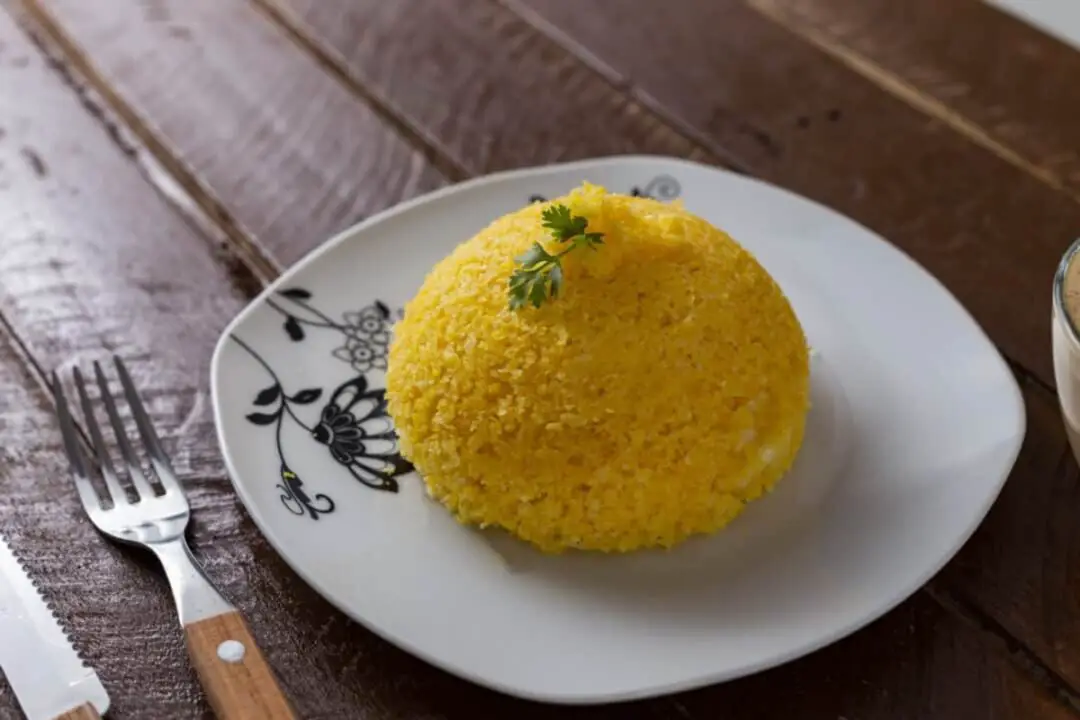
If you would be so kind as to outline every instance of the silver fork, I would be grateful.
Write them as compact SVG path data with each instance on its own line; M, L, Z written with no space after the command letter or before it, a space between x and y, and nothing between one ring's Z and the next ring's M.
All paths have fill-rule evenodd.
M149 549L160 560L171 586L191 659L217 716L224 719L245 718L264 720L296 717L238 610L222 597L195 560L184 536L191 512L186 498L127 371L120 358L114 358L117 374L151 467L164 492L156 494L126 433L101 365L95 361L94 371L101 398L138 501L131 503L114 468L81 373L76 367L73 374L93 452L89 458L85 452L57 374L52 377L57 412L74 483L87 514L99 531L112 539ZM90 479L92 470L99 469L112 506L105 509Z

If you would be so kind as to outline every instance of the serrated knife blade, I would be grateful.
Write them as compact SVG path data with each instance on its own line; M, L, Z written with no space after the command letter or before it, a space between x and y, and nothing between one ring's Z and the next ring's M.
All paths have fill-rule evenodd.
M4 538L0 535L0 668L12 687L23 711L29 720L52 720L89 702L100 715L108 709L109 698L96 673L82 662L65 633Z

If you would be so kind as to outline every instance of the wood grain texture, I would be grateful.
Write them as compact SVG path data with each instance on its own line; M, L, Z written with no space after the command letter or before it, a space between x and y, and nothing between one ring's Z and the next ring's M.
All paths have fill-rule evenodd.
M973 538L936 580L936 585L979 608L988 618L1032 648L1045 664L1074 688L1080 688L1080 593L1074 592L1080 579L1080 536L1075 510L1080 499L1080 472L1070 452L1060 449L1066 437L1056 401L1038 391L1030 380L1025 380L1028 432L1012 476L995 505Z
M600 708L560 708L510 700L450 677L378 641L333 609L290 574L271 550L254 547L259 536L246 520L240 533L224 538L199 530L200 555L239 555L248 569L216 563L214 578L230 577L229 590L246 605L256 609L279 655L301 717L335 718L471 720L478 717L555 718L574 720L707 720L721 715L732 720L834 720L839 717L867 720L953 720L960 718L1067 720L1078 716L1017 664L1004 641L944 610L922 593L865 630L814 655L754 677L652 703L633 703ZM93 561L82 554L110 547L89 531L78 552L57 542L57 529L88 530L64 482L47 473L49 465L61 466L50 412L33 380L22 371L4 336L0 335L0 392L13 403L0 409L0 422L10 447L27 448L39 460L15 474L10 463L0 464L0 480L7 488L18 478L36 490L6 493L0 518L17 528L11 540L75 634L75 641L100 670L114 699L109 718L209 718L187 670L162 657L158 636L147 631L174 623L164 584L153 570L141 569L134 582L121 580L125 573L139 570L125 551L108 552L104 566L83 568ZM143 627L141 634L130 646L87 613L95 606L118 617L140 593L161 600L161 607L132 619L126 628ZM233 511L203 504L194 519L216 522ZM14 698L0 680L0 718L15 712ZM66 517L43 523L59 502ZM82 576L85 587L67 587L71 573ZM1035 402L1051 403L1052 399L1037 388ZM183 695L162 703L165 688ZM99 592L108 596L100 604L92 597ZM149 656L157 666L144 667ZM21 514L10 521L15 506Z
M583 43L625 81L728 147L743 147L750 166L760 173L833 205L880 231L925 264L974 311L994 341L1045 381L1050 380L1049 301L1045 302L1054 265L1080 222L1073 199L1050 188L930 117L923 115L739 2L665 4L596 2L589 13L578 13L564 0L526 0L519 10L542 26L553 22L568 44ZM1068 501L1076 491L1077 474L1063 452L1064 438L1056 405L1049 401L1034 406L1028 401L1028 439L1017 467L985 525L939 581L1035 651L1043 663L1077 689L1080 685L1080 645L1074 639L1080 626L1078 596L1070 590L1080 567ZM735 132L740 122L754 131Z
M705 719L728 718L739 720L866 720L874 717L893 720L1041 720L1073 718L1078 715L1057 699L1051 697L1031 678L1018 673L1004 643L971 626L967 626L922 593L868 628L807 659L742 680L729 686L686 693L675 700L688 717ZM969 665L972 655L990 659L975 666Z
M55 34L75 73L98 78L97 89L108 87L107 96L149 144L167 148L169 169L179 176L191 176L192 194L238 230L239 235L256 239L278 266L292 263L311 247L363 217L444 182L443 175L376 113L332 78L267 19L244 2L136 0L96 3L32 0L24 5L35 21Z
M136 167L4 13L0 17L0 222L4 228L0 256L0 311L44 368L68 368L116 352L132 359L137 382L148 389L147 405L165 432L165 442L187 484L195 516L192 536L197 549L212 537L222 550L201 553L211 574L231 591L240 592L245 575L236 562L252 555L251 539L237 541L250 523L239 513L211 441L207 374L213 333L241 306L250 291L234 278L208 245L147 184ZM189 664L175 611L163 576L147 556L108 544L87 522L69 480L57 427L39 389L18 368L9 343L5 344L0 456L0 520L86 659L98 672L112 697L111 718L204 717L209 712ZM6 694L0 717L14 717L13 698ZM283 648L273 642L267 651L272 660Z
M231 267L166 204L12 27L0 23L0 92L6 135L0 142L0 216L6 220L5 251L0 257L0 310L45 368L83 363L114 350L128 357L180 474L186 477L194 508L193 545L227 595L243 607L301 717L336 718L714 718L838 718L877 720L972 717L1064 719L1075 715L998 637L919 596L868 629L827 650L761 676L664 700L600 708L555 708L512 700L450 677L380 641L330 607L286 568L243 514L224 477L210 425L206 380L210 347L224 323L256 289L248 272ZM113 718L210 716L183 652L164 580L151 565L136 563L133 554L106 544L91 531L65 481L53 421L39 391L0 338L0 428L3 434L0 509L10 536L113 694ZM1062 453L1052 433L1029 448L1013 483L1022 486L1048 482L1036 472L1038 451ZM303 225L303 209L288 208L285 196L274 190L282 218L261 236L276 237L274 228ZM1053 408L1053 396L1035 384L1024 388L1029 407ZM247 207L227 194L249 192L219 181L214 191L225 207ZM0 686L0 717L15 707L9 690ZM159 24L174 4L146 3ZM307 236L278 254L303 252ZM378 185L382 177L372 173L362 181ZM190 98L191 91L172 100L179 105ZM228 52L207 44L204 53ZM124 46L122 33L110 41Z
M209 701L219 720L291 720L296 717L258 646L257 642L239 612L233 611L187 624L184 629L189 654ZM229 657L226 642L238 646L238 657Z
M798 182L805 193L845 203L891 238L900 235L900 244L938 273L970 306L988 308L984 322L998 342L1050 378L1045 307L1014 299L1039 296L1080 215L1077 208L1020 171L911 109L745 9L711 13L703 5L639 3L633 14L614 1L584 14L567 2L538 0L533 4L555 15L564 32L587 33L588 53L609 45L626 72L617 83L638 83L667 107L698 109L705 103L714 107L697 127L727 149L737 148L747 164L784 183ZM446 18L421 3L390 7L383 3L274 0L287 7L286 19L346 67L355 81L373 86L444 144L469 137L468 126L484 109L434 118L425 97L455 103L457 68L430 62L431 57L460 57L460 67L484 65L484 53L495 56L518 25L504 20L496 26L514 30L483 35L483 53L456 37L477 37L476 22L455 21L470 11L448 9ZM976 575L947 575L953 588L970 582L969 597L996 609L993 617L1013 616L1007 624L1056 668L1062 664L1047 642L1058 629L1037 623L1029 592L1033 587L1061 606L1069 600L1033 581L1025 529L1056 507L1049 496L1030 493L1026 482L1010 483L1001 510L964 556L967 565L983 569ZM1020 461L1032 467L1016 477L1038 476L1040 491L1052 492L1064 443L1053 403L1029 410L1038 424ZM1062 208L1068 223L1030 214L1030 206L1010 200L1018 184L1047 208ZM414 19L429 9L441 27L464 27L443 34ZM989 560L989 552L1007 546L1008 570ZM500 18L496 10L473 3L471 13ZM799 63L809 63L793 83L783 77ZM486 71L477 85L500 81L500 71ZM1041 556L1064 560L1048 540ZM1039 239L1030 237L1032 227L1056 226ZM530 82L535 73L524 71L515 84ZM600 42L610 23L615 35ZM457 152L476 151L463 141ZM741 116L753 114L755 125L747 124ZM679 117L694 120L693 112L681 111ZM1080 620L1080 608L1065 615ZM411 80L427 72L428 82ZM861 126L852 137L851 122Z
M809 38L864 69L870 75L894 79L923 97L931 109L963 133L991 146L994 152L1016 153L1021 163L1053 185L1080 199L1080 95L1075 86L1080 73L1080 52L980 0L911 0L901 3L879 0L747 0L794 32Z
M356 217L357 213L331 212L326 221L305 215L304 199L354 201L389 183L390 190L364 207L370 212L443 181L430 167L410 174L417 182L402 189L392 178L408 166L396 157L369 168L342 158L340 148L368 154L389 142L366 129L373 114L360 98L370 99L386 119L432 152L438 165L454 180L476 172L621 152L640 152L711 158L603 82L558 47L499 6L469 2L327 3L327 19L353 34L363 27L362 54L338 59L346 73L367 56L383 58L370 82L353 86L354 93L319 69L313 59L275 30L244 0L145 3L127 0L92 8L79 0L27 0L34 15L99 84L108 87L130 117L161 138L162 150L181 159L183 169L281 263L295 260L304 248ZM273 164L282 153L307 157L304 168ZM287 119L301 111L321 122L319 127ZM247 126L269 115L275 132ZM171 36L182 30L183 42Z
M417 133L471 174L529 165L623 153L649 153L712 158L635 102L580 64L578 60L498 4L471 0L400 0L390 3L379 0L267 0L262 4L271 8L319 54L414 127Z
M1049 383L1053 383L1049 347L1049 312L1031 298L1043 298L1059 257L1080 227L1080 204L962 136L946 124L915 109L738 0L650 2L646 0L595 0L584 13L574 0L502 0L644 102L694 130L706 142L737 157L750 172L831 206L872 228L916 258L956 294L1008 355Z
M509 699L443 674L380 640L333 609L285 566L241 509L225 475L213 431L207 384L210 353L218 332L256 290L245 270L231 268L142 177L139 169L8 20L0 12L0 215L5 227L0 264L0 308L8 328L0 333L0 486L0 517L6 534L113 698L109 718L212 718L186 654L166 580L146 555L107 543L87 522L69 481L56 426L37 375L26 373L8 330L17 332L42 368L69 367L117 352L126 358L176 470L184 480L193 510L191 541L208 574L243 611L301 718L549 717L551 709ZM567 717L650 719L668 714L664 704L644 702L623 709L570 712ZM0 717L17 717L17 707L10 689L0 681Z
M87 703L62 714L53 720L100 720L100 716L97 712L93 705Z

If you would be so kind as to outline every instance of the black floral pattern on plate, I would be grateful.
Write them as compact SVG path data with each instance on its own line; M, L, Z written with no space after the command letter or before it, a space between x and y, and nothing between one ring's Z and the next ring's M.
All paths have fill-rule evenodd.
M230 337L263 368L272 382L252 399L253 411L245 415L248 421L259 426L275 426L275 446L279 461L281 502L293 514L316 519L335 510L336 502L325 493L308 494L300 476L288 463L282 439L283 425L287 420L304 429L314 441L326 447L334 460L349 471L353 478L369 488L395 493L399 491L399 477L412 471L412 467L399 453L397 437L387 411L385 388L374 387L368 374L374 370L385 370L391 331L391 311L386 304L378 301L358 311L344 313L339 321L313 306L311 292L302 288L290 288L277 292L266 304L284 318L282 329L293 342L303 342L311 331L330 331L341 335L342 344L331 353L334 357L349 364L357 374L334 388L313 426L299 418L296 407L313 404L324 396L323 388L313 384L290 394L278 373L267 359L235 334Z
M401 319L403 310L392 313L388 305L379 300L359 310L344 312L338 320L312 304L313 292L298 286L277 291L265 304L282 317L282 330L293 343L303 342L311 332L332 332L338 334L342 343L331 352L334 358L350 365L356 375L334 388L313 425L306 424L297 414L297 407L314 404L324 397L324 388L316 383L289 394L273 365L239 336L229 336L261 366L272 382L257 393L246 419L257 426L273 426L279 467L281 502L290 513L317 519L336 510L335 500L321 492L310 494L299 474L288 464L282 438L283 423L289 421L306 430L313 441L326 447L331 457L366 488L395 493L400 489L398 478L414 469L400 454L398 440L388 413L385 389L373 384L371 373L386 370L393 319ZM643 186L632 186L629 195L669 201L681 196L680 182L668 175L658 175ZM529 202L546 202L543 195L531 195Z
M374 489L397 492L399 487L396 477L412 470L411 465L401 457L395 432L386 410L385 389L370 389L364 375L340 385L334 392L328 404L323 408L320 421L312 432L313 439L329 448L331 456L363 484Z

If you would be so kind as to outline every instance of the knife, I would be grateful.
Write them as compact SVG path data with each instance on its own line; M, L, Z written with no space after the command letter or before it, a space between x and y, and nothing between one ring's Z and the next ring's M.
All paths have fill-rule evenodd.
M58 622L4 539L0 535L0 667L13 689L27 720L96 719L108 709L109 698L96 673L84 665Z

